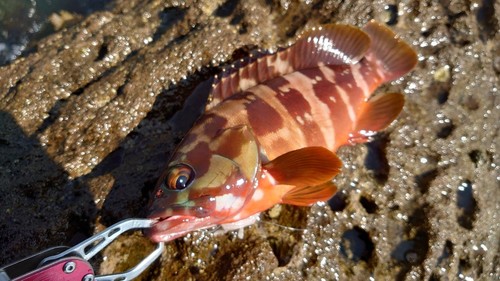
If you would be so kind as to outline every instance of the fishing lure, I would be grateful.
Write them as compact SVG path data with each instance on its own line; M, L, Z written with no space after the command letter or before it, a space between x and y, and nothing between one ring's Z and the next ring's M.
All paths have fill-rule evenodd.
M225 72L214 80L205 111L181 142L172 156L154 191L149 218L157 221L147 234L153 241L169 241L192 231L218 225L230 229L239 228L254 222L258 214L279 203L306 206L329 199L337 190L331 180L340 170L341 162L335 154L339 146L365 142L377 132L388 126L399 114L404 104L404 96L398 92L372 96L374 90L383 83L397 79L409 72L417 63L416 53L389 29L371 20L362 30L349 25L335 24L326 25L305 33L291 46L274 53L250 57L245 64Z

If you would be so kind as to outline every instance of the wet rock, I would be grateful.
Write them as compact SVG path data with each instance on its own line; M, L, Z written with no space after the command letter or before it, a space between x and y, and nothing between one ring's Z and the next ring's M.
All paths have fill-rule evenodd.
M234 233L215 235L209 230L194 233L170 243L158 264L145 274L144 280L366 280L372 277L378 280L425 280L493 279L499 274L498 261L499 170L498 121L500 117L498 66L500 4L494 1L477 1L465 5L460 1L349 2L343 1L144 1L117 1L110 10L92 14L81 22L41 40L33 53L0 69L0 156L0 190L0 265L53 245L74 243L121 219L143 216L149 193L170 153L181 138L190 121L180 126L171 122L185 119L177 117L185 100L198 84L217 72L220 67L254 48L274 48L284 46L305 28L321 23L342 22L361 26L372 18L388 22L402 38L414 45L419 54L419 66L409 75L379 90L406 93L407 103L399 119L370 145L341 148L339 154L346 165L336 182L341 192L327 204L319 204L309 208L286 207L276 216L263 215L263 222L246 229L242 240ZM107 261L101 264L101 272L120 271L138 260L131 252L143 252L141 237L132 236L106 252ZM387 4L397 11L397 20L388 14ZM130 241L138 241L136 250Z

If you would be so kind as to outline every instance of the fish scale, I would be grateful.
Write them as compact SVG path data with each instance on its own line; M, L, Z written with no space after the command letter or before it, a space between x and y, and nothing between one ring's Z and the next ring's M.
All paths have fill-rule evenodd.
M329 199L338 190L331 180L340 170L341 162L335 154L339 146L367 142L372 135L388 126L398 115L404 104L404 96L398 93L383 94L372 97L373 91L383 83L396 79L409 72L418 63L415 52L386 27L373 21L361 29L346 25L332 24L317 28L301 36L293 45L274 54L259 53L246 59L217 76L211 89L205 112L183 139L170 159L170 163L158 182L150 208L150 218L158 221L147 234L155 241L169 241L192 231L218 225L231 229L253 223L255 216L279 203L307 206Z

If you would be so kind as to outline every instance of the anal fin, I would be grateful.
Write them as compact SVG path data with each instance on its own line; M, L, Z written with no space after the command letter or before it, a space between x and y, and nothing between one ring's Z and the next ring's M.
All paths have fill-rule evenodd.
M389 93L387 94L382 94L374 97L367 102L358 120L357 120L354 132L350 137L350 141L353 143L361 143L366 141L377 132L389 126L397 117L400 113L404 105L404 95L397 93Z

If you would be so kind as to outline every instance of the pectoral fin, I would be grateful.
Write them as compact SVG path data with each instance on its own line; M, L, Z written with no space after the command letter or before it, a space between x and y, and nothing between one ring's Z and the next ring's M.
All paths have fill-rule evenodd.
M294 188L287 193L285 195L282 199L283 204L288 204L302 206L309 206L315 203L322 201L326 201L332 197L337 191L337 187L330 181L316 186L310 186L302 188Z
M277 182L279 184L293 185L299 187L313 186L321 184L333 178L340 171L341 161L334 153L327 149L322 147L307 147L286 153L280 156L263 166L274 178Z

